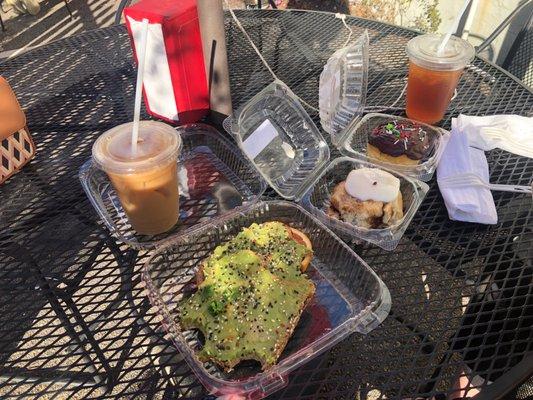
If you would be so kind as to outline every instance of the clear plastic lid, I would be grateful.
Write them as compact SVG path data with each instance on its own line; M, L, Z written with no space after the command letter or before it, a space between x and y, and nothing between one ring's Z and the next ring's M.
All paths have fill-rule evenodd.
M312 184L318 171L329 161L330 154L329 147L312 120L306 112L293 92L283 82L275 81L256 95L225 121L225 127L235 138L240 148L274 190L286 199L299 200Z
M133 123L126 123L115 127L102 134L93 145L92 154L95 165L106 172L124 174L148 170L177 158L181 147L181 138L174 128L162 122L150 121L139 121L139 137L136 152L132 151L132 135Z
M323 129L330 134L334 145L338 144L341 140L346 127L355 119L360 117L364 109L366 95L368 75L368 51L369 39L367 30L352 44L337 51L330 57L320 76L319 97L320 118Z
M407 44L407 53L410 59L417 65L433 70L456 70L464 68L467 64L471 62L475 54L475 49L470 43L456 36L451 36L445 47L440 55L437 50L444 36L436 34L425 34L413 38Z

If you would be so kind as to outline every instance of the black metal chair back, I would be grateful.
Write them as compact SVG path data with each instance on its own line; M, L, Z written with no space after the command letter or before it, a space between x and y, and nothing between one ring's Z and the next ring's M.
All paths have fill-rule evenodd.
M527 22L522 23L518 34L512 43L510 48L501 65L505 69L523 82L529 87L533 87L533 65L530 69L530 63L533 53L533 0L526 0L521 3L495 30L484 42L476 48L478 53L484 50L490 46L496 37L500 35L504 29L525 20Z
M117 10L115 14L115 24L117 25L121 23L121 19L124 8L128 6L131 2L131 0L121 0L119 4L118 5Z
M530 3L529 8L529 17L527 23L517 36L504 61L502 67L523 81L527 85L533 88L533 64L531 64L533 53L533 3Z

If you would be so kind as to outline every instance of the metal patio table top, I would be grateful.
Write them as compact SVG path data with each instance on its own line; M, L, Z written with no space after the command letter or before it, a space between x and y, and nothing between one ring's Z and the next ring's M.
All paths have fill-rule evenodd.
M0 73L12 84L27 115L29 128L37 145L37 158L0 188L0 398L161 398L204 398L208 396L164 334L141 286L139 273L146 256L115 242L99 221L78 181L78 168L90 157L91 145L104 130L132 119L135 77L128 36L123 26L88 32L50 44L2 63ZM392 295L392 311L383 324L366 336L354 334L290 375L289 384L271 397L288 399L395 398L444 398L462 370L481 391L479 398L494 399L512 390L533 373L532 196L493 192L500 222L490 226L450 221L434 179L426 198L395 252L387 252L369 244L352 246L384 280ZM279 77L300 96L316 107L319 75L328 57L347 40L347 30L334 14L296 11L237 11L242 23ZM477 57L466 71L442 126L449 129L451 118L459 113L482 115L510 113L529 115L533 108L533 93L501 69ZM417 33L399 27L350 17L347 21L357 35L367 28L370 36L370 64L367 108L392 104L405 84L407 69L405 43ZM235 109L273 80L230 17L226 21L232 95ZM492 183L529 184L533 173L533 161L497 150L487 153ZM318 125L318 113L308 110ZM401 108L387 111L401 116Z

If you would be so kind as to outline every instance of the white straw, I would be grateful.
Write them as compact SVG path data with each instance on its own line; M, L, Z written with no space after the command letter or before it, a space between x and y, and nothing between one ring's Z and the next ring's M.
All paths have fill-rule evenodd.
M437 50L437 54L438 56L442 55L442 53L448 42L453 33L456 31L460 21L470 2L470 0L465 0L463 5L456 17L448 32L446 34L440 44Z
M140 113L141 107L142 91L142 87L146 54L148 26L148 19L142 19L142 24L141 40L139 44L139 48L137 52L138 66L136 86L134 110L134 114L132 134L132 154L136 154L139 130Z

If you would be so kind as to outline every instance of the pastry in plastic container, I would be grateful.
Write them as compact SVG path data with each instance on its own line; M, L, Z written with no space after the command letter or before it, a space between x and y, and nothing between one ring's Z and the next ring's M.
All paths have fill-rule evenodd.
M365 157L372 162L424 181L429 181L432 177L451 134L446 130L406 118L384 114L370 113L355 121L348 127L340 144L340 152L350 157L358 158Z
M225 127L235 138L240 148L259 172L276 192L284 198L300 202L333 230L347 240L352 241L364 240L375 244L387 250L394 250L421 203L428 189L427 185L414 178L409 177L393 169L389 169L369 160L363 155L355 154L355 158L341 157L331 161L329 149L319 130L303 109L296 96L285 85L275 82L246 103L226 122ZM401 218L396 216L400 207L396 204L394 222L388 225L358 224L340 220L331 213L331 197L335 190L335 186L346 179L351 170L365 167L387 171L399 179L402 197ZM384 207L373 205L379 209L369 213L375 216ZM294 118L298 118L299 123L286 123ZM368 207L364 207L363 212L368 213Z
M319 177L316 182L303 199L304 206L314 215L337 233L345 240L357 242L361 239L373 243L386 250L394 250L414 216L429 189L425 183L391 170L387 170L366 160L358 160L346 157L342 157L334 160ZM399 189L399 195L397 194L387 202L371 201L360 202L359 214L363 213L366 218L362 221L356 218L351 219L345 218L338 211L338 202L335 198L336 188L345 181L349 174L354 171L367 169L381 170L393 176L398 181Z

